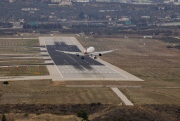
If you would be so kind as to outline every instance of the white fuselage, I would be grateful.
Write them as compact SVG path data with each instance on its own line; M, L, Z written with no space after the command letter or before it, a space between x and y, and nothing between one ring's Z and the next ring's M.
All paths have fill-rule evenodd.
M84 54L89 54L95 51L95 48L94 47L91 47L87 48L84 52Z

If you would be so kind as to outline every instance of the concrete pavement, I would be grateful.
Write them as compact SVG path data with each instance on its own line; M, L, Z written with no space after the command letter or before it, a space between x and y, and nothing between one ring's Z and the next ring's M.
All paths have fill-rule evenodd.
M133 106L133 103L129 100L127 98L117 87L111 87L112 90L116 93L118 97L120 97L122 101L123 101L125 105Z

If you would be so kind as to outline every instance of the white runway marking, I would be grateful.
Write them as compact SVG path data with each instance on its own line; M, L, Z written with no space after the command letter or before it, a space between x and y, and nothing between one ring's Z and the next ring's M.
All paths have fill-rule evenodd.
M124 75L113 69L108 66L105 67L107 67L119 74L125 77L125 78L129 78L128 77Z

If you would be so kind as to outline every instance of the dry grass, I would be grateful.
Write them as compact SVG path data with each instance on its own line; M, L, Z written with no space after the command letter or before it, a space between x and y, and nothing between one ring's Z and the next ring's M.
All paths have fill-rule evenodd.
M47 75L49 74L47 68L44 66L24 66L22 67L8 67L0 68L0 76L3 76L1 77L6 76L27 76L42 75Z
M9 85L0 84L0 104L16 104L20 103L20 104L24 103L29 104L83 104L95 102L100 102L103 104L118 104L122 102L120 100L113 91L109 88L72 88L70 87L68 88L61 85L58 85L49 80L36 80L32 81L30 80L28 81L20 81L12 82L11 81Z
M13 66L11 67L1 67L0 70L0 76L24 76L43 75L48 75L49 73L46 67L44 66L39 66L37 65L40 64L44 63L44 61L45 60L36 58L36 55L39 51L39 49L35 48L29 48L32 46L38 46L39 44L39 43L38 39L0 39L0 54L2 54L2 56L0 59L0 66ZM11 55L19 56L23 55L24 56L27 58L22 58L14 57ZM20 65L32 65L34 64L38 66L22 66ZM32 57L33 58L28 58L28 57Z
M61 116L50 114L42 114L38 115L34 114L25 114L27 113L23 114L19 113L20 114L8 113L10 114L5 114L6 117L8 121L15 121L13 120L18 121L81 121L82 119L75 116L76 115Z
M35 46L39 45L39 43L38 39L31 39L33 40L29 39L0 39L0 54L22 54L26 53L26 54L30 53L34 53L35 52L39 50L37 49L27 47L29 46Z
M96 38L88 37L87 42L87 46L94 46L98 52L103 50L114 49L119 49L119 51L109 54L102 56L101 58L118 67L146 81L143 82L138 82L133 84L137 84L142 86L142 88L119 88L136 104L143 104L141 103L150 104L179 104L180 96L180 66L179 68L180 62L180 51L174 48L170 49L165 48L168 45L173 45L173 43L169 44L170 43L165 43L159 40L151 39L140 39L127 38L129 39L121 38ZM77 37L81 44L85 46L83 37ZM134 83L127 82L122 82L123 85L131 85ZM117 82L113 83L111 84L117 84Z
M23 59L15 58L4 58L0 59L0 66L15 65L27 65L32 64L30 65L37 64L35 65L40 64L41 64L45 61L42 59L38 59L34 58L28 59L30 58L21 58Z

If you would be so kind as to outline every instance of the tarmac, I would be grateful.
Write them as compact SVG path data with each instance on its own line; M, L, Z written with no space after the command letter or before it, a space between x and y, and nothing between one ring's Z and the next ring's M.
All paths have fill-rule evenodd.
M65 81L72 80L107 80L128 81L144 81L127 72L123 70L118 68L107 62L102 60L98 57L96 60L88 56L85 56L85 59L82 59L76 55L66 54L58 51L82 52L85 50L83 46L79 43L75 37L41 37L39 38L40 44L40 46L45 46L46 48L41 48L41 51L45 51L47 49L47 52L41 52L41 54L47 55L51 58L53 63L54 63L54 66L50 65L46 65L52 77L55 76L57 77L59 74L59 79L55 81L67 80Z

